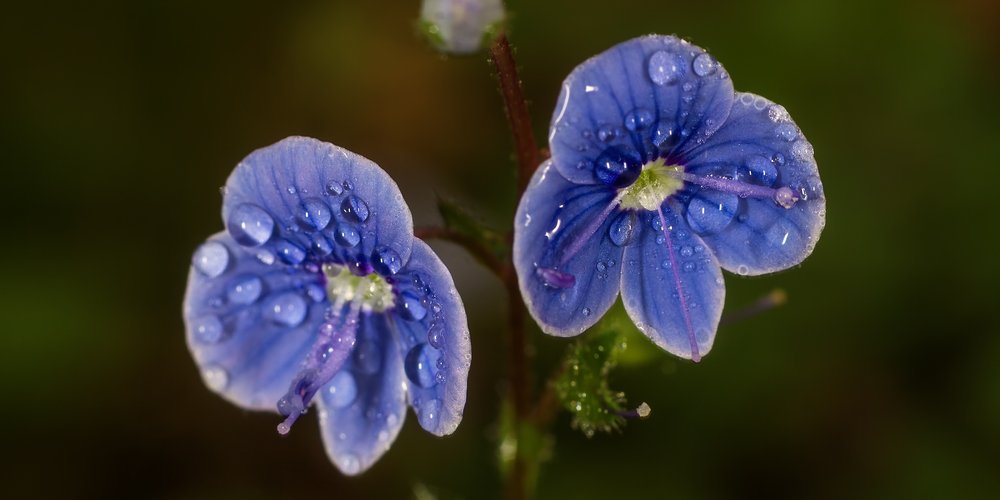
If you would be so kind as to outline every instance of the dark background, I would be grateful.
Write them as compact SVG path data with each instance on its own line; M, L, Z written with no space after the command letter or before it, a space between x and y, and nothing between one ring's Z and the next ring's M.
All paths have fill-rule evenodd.
M435 242L468 305L475 353L465 420L453 436L441 439L421 431L412 417L388 454L361 478L345 479L326 459L312 414L284 439L275 432L276 415L245 413L206 390L186 349L180 310L191 253L204 238L221 229L219 187L242 156L289 135L308 135L346 147L379 163L397 180L419 226L437 224L435 193L458 200L504 230L515 208L511 146L495 78L484 56L442 59L413 34L419 2L370 0L345 2L4 2L0 7L0 212L3 218L0 289L0 494L6 498L408 498L423 484L443 498L498 498L494 429L504 368L503 297L499 283L456 247ZM853 1L721 2L510 0L511 33L539 139L543 138L562 80L575 65L625 39L654 32L688 37L724 62L738 90L755 92L785 106L814 145L828 200L828 224L814 254L799 269L753 280L726 275L730 311L780 286L791 296L787 306L719 331L713 352L698 366L656 351L652 359L618 368L611 384L654 410L649 420L631 422L622 435L587 437L570 429L566 414L556 422L554 458L544 466L538 498L995 498L1000 488L1000 331L997 315L998 200L1000 13L997 2ZM568 342L534 333L538 382Z

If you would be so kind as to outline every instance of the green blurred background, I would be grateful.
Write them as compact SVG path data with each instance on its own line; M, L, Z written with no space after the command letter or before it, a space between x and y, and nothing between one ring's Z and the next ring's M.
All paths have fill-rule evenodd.
M219 187L242 156L291 134L331 141L376 161L398 181L418 226L440 224L434 206L437 193L457 200L505 230L515 207L511 142L494 76L484 57L442 59L415 35L418 1L4 2L0 7L0 156L4 237L0 252L0 496L7 498L407 498L421 484L445 498L500 498L495 436L504 369L503 296L499 283L455 246L435 242L468 305L474 351L465 421L453 436L439 439L421 431L412 417L388 454L361 478L346 479L326 460L312 414L284 439L275 432L276 415L246 413L205 390L184 344L181 304L191 253L204 238L221 229ZM713 52L726 65L738 90L758 93L785 106L814 145L828 197L828 224L814 254L798 269L754 280L727 275L728 306L735 309L780 286L790 293L787 306L721 330L711 354L698 366L658 352L647 364L619 367L611 382L635 404L646 400L653 414L617 435L585 438L562 415L556 424L554 456L544 467L537 498L608 498L653 494L653 498L996 498L1000 491L1000 352L997 197L1000 100L1000 7L992 0L947 2L895 1L668 2L661 0L510 0L511 33L539 139L543 138L561 81L575 65L621 41L646 33L676 33ZM532 332L537 385L568 343Z

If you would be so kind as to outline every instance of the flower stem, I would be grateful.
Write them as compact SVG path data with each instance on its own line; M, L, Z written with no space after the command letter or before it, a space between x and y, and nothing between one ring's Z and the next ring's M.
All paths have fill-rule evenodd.
M539 152L532 129L531 121L512 51L505 33L501 32L489 50L491 58L497 73L508 119L514 139L517 159L517 174L518 198L525 191L531 177L539 163Z

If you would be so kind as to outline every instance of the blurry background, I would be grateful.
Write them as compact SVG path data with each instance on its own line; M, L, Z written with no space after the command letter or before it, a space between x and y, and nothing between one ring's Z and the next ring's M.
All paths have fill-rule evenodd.
M0 281L0 496L7 498L407 498L421 484L445 498L500 498L493 436L503 372L503 296L499 283L456 247L435 242L469 307L475 355L465 420L453 437L439 439L420 430L412 416L390 452L364 476L347 480L326 460L313 413L286 438L275 433L276 415L246 413L205 390L183 341L181 305L191 253L204 238L221 229L219 188L240 158L287 135L308 135L346 147L377 162L397 180L419 226L437 224L435 194L458 200L504 230L515 208L512 148L495 79L484 56L442 59L414 34L419 2L371 0L332 2L5 2L0 8L0 211L3 222ZM739 90L755 92L785 106L814 145L828 199L828 224L815 253L800 269L754 280L727 275L728 309L739 308L778 286L790 293L787 306L720 331L712 353L698 366L660 353L646 365L618 368L611 382L635 403L649 402L652 418L631 422L622 435L587 437L569 428L566 414L555 425L555 454L544 468L537 498L608 498L643 494L661 498L995 498L1000 488L1000 355L997 195L1000 100L1000 7L990 0L943 2L896 1L666 2L662 0L509 0L512 39L541 141L562 80L575 65L625 39L653 32L687 37L722 60ZM540 381L568 343L532 332Z

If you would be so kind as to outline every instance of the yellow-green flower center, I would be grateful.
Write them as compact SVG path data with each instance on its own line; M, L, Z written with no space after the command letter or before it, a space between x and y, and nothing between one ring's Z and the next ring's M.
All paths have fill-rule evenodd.
M683 166L677 165L666 166L664 159L660 158L650 163L645 164L637 180L631 185L625 188L619 205L621 209L642 209L654 212L665 200L683 187L683 180L673 177L671 173L684 172Z
M374 273L361 277L352 274L347 267L335 264L324 264L322 269L327 279L327 294L332 303L350 303L354 298L356 293L361 292L361 309L367 311L382 312L394 306L394 297L391 284L387 283L384 278Z

